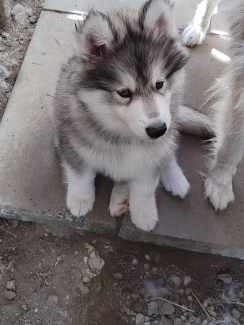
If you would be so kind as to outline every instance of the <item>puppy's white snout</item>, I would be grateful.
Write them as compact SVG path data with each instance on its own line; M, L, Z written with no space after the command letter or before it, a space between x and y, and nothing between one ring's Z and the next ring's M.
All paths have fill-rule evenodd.
M154 122L154 123L149 125L146 129L146 132L149 137L153 139L156 139L164 135L167 130L167 127L166 123L162 122Z

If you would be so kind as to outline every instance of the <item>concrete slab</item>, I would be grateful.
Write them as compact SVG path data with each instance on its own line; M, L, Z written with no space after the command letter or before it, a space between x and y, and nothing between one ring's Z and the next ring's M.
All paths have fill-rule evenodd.
M162 245L166 245L196 251L219 254L244 259L244 239L243 235L244 229L244 220L243 216L244 208L243 194L244 190L244 161L235 179L234 184L234 188L236 195L236 199L235 203L222 213L215 213L212 208L205 199L203 193L202 178L200 174L204 169L204 155L206 152L206 147L198 140L191 137L184 136L180 145L179 158L180 164L183 168L187 177L191 184L191 194L183 201L173 197L160 188L157 197L160 217L160 221L154 232L148 233L140 231L133 226L129 219L124 222L119 234L120 237L129 240L149 242Z
M72 223L73 219L64 209L64 189L61 179L60 169L53 148L53 130L49 117L58 76L61 65L73 54L74 48L73 32L74 26L71 15L44 11L40 18L33 38L27 53L2 122L0 126L0 207L0 214L4 217L12 217L41 222L48 222L54 220ZM176 243L180 242L181 247L203 251L207 249L230 254L231 249L236 248L232 254L236 254L237 249L243 249L244 243L241 235L244 227L241 217L244 206L239 197L233 207L221 216L215 215L203 199L200 180L198 172L202 167L202 154L199 141L187 139L181 149L180 158L193 187L191 196L184 202L177 201L161 190L158 197L160 209L161 221L158 227L154 233L145 235L131 227L129 223L124 223L120 232L121 237L129 239L137 239L162 243L164 238L168 238L168 242ZM188 67L185 103L190 106L199 108L204 100L203 90L210 86L225 64L215 59L211 52L212 48L216 48L220 51L226 52L227 40L212 36L205 45L192 52L192 58ZM103 179L97 183L97 199L95 208L86 221L81 220L80 225L82 229L104 233L116 233L117 225L108 215L108 199L112 185ZM238 177L238 194L244 190L242 178ZM228 247L228 251L224 251L222 247Z
M0 181L1 185L0 192L0 205L20 209L33 211L28 213L28 220L32 217L33 221L40 217L42 210L44 220L50 216L59 214L64 208L64 188L62 183L60 169L54 152L52 126L49 117L49 111L52 106L52 99L55 92L56 84L61 65L73 54L74 49L73 45L72 32L74 25L72 20L65 19L66 15L62 15L45 12L41 16L21 69L5 113L0 126ZM90 224L85 226L91 230L101 223L102 229L106 225L107 231L115 231L116 227L114 220L107 215L108 193L104 195L98 195L97 205L92 215L89 219ZM16 215L27 214L17 210ZM98 193L104 190L97 186Z

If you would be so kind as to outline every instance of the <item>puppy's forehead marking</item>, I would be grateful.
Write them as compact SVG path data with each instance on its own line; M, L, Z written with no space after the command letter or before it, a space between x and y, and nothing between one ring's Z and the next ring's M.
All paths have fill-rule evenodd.
M127 72L121 71L119 71L119 78L121 83L121 87L125 88L129 88L133 93L136 89L136 82L134 78Z

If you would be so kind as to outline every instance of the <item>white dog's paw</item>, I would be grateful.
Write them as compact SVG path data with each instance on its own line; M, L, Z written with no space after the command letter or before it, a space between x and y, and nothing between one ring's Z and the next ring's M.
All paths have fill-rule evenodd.
M180 197L182 199L184 199L189 192L190 188L190 185L188 181L176 161L173 161L169 167L169 168L164 170L162 167L161 176L161 182L163 185L166 191L170 192L172 195Z
M73 216L78 217L84 216L89 212L92 210L94 203L95 199L95 195L91 192L87 193L80 194L82 193L70 193L68 190L66 201L66 206Z
M232 179L228 182L224 183L218 183L214 177L208 177L205 182L205 192L206 196L209 200L213 206L215 210L222 210L226 209L229 204L234 201L234 196L232 184Z
M126 213L127 212L129 208L129 204L128 200L129 200L128 186L124 184L116 184L113 189L112 192L110 200L109 208L110 214L113 217L119 217Z
M144 231L151 231L155 228L158 221L158 215L157 211L156 204L150 204L149 202L145 202L145 203L137 207L135 205L131 211L131 219L133 223L134 223L136 227Z
M208 29L203 30L201 26L196 24L189 24L185 29L182 34L182 38L183 44L189 47L194 47L203 43L207 35L207 33Z

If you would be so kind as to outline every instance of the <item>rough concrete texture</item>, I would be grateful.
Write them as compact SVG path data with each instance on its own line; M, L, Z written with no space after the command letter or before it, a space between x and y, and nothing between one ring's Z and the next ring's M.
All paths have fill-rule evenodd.
M2 208L2 216L7 217L11 215L26 220L45 221L64 219L70 223L70 216L64 211L65 191L61 178L61 171L53 147L53 133L52 124L50 120L53 98L60 67L74 51L74 41L72 33L74 29L73 15L49 11L44 11L40 18L33 38L17 80L16 84L0 127L0 184L0 204L9 208ZM184 202L174 199L161 189L158 194L158 201L161 218L160 223L153 234L145 234L136 230L127 223L122 226L120 233L121 237L129 239L136 239L158 243L163 243L163 238L169 238L168 244L195 250L220 252L221 254L242 256L238 249L244 249L244 240L241 235L244 225L242 219L242 212L244 206L240 199L241 193L244 189L241 174L236 179L236 186L237 198L235 204L226 212L221 215L215 215L204 199L201 179L198 172L203 169L203 154L200 141L185 137L179 154L181 162L192 185L192 192L188 199ZM219 73L223 69L224 63L216 59L212 52L213 48L225 53L228 40L211 35L205 44L192 52L192 58L188 66L187 80L185 96L185 104L194 107L199 108L205 100L204 90L210 86ZM97 199L95 208L85 223L85 230L105 232L117 231L116 224L108 215L108 201L111 185L103 181L97 183ZM177 18L181 12L193 12L196 1L191 2L192 6L182 9L183 2L178 2ZM54 7L55 1L49 1L50 8L60 11L70 11L65 7ZM112 6L113 1L106 1L107 6ZM104 9L106 2L98 2ZM62 1L57 3L67 5L68 2ZM74 8L71 1L68 8ZM86 9L84 1L81 8ZM77 6L73 9L77 9L78 2L74 2ZM188 14L184 15L188 21ZM180 21L179 26L184 23Z

